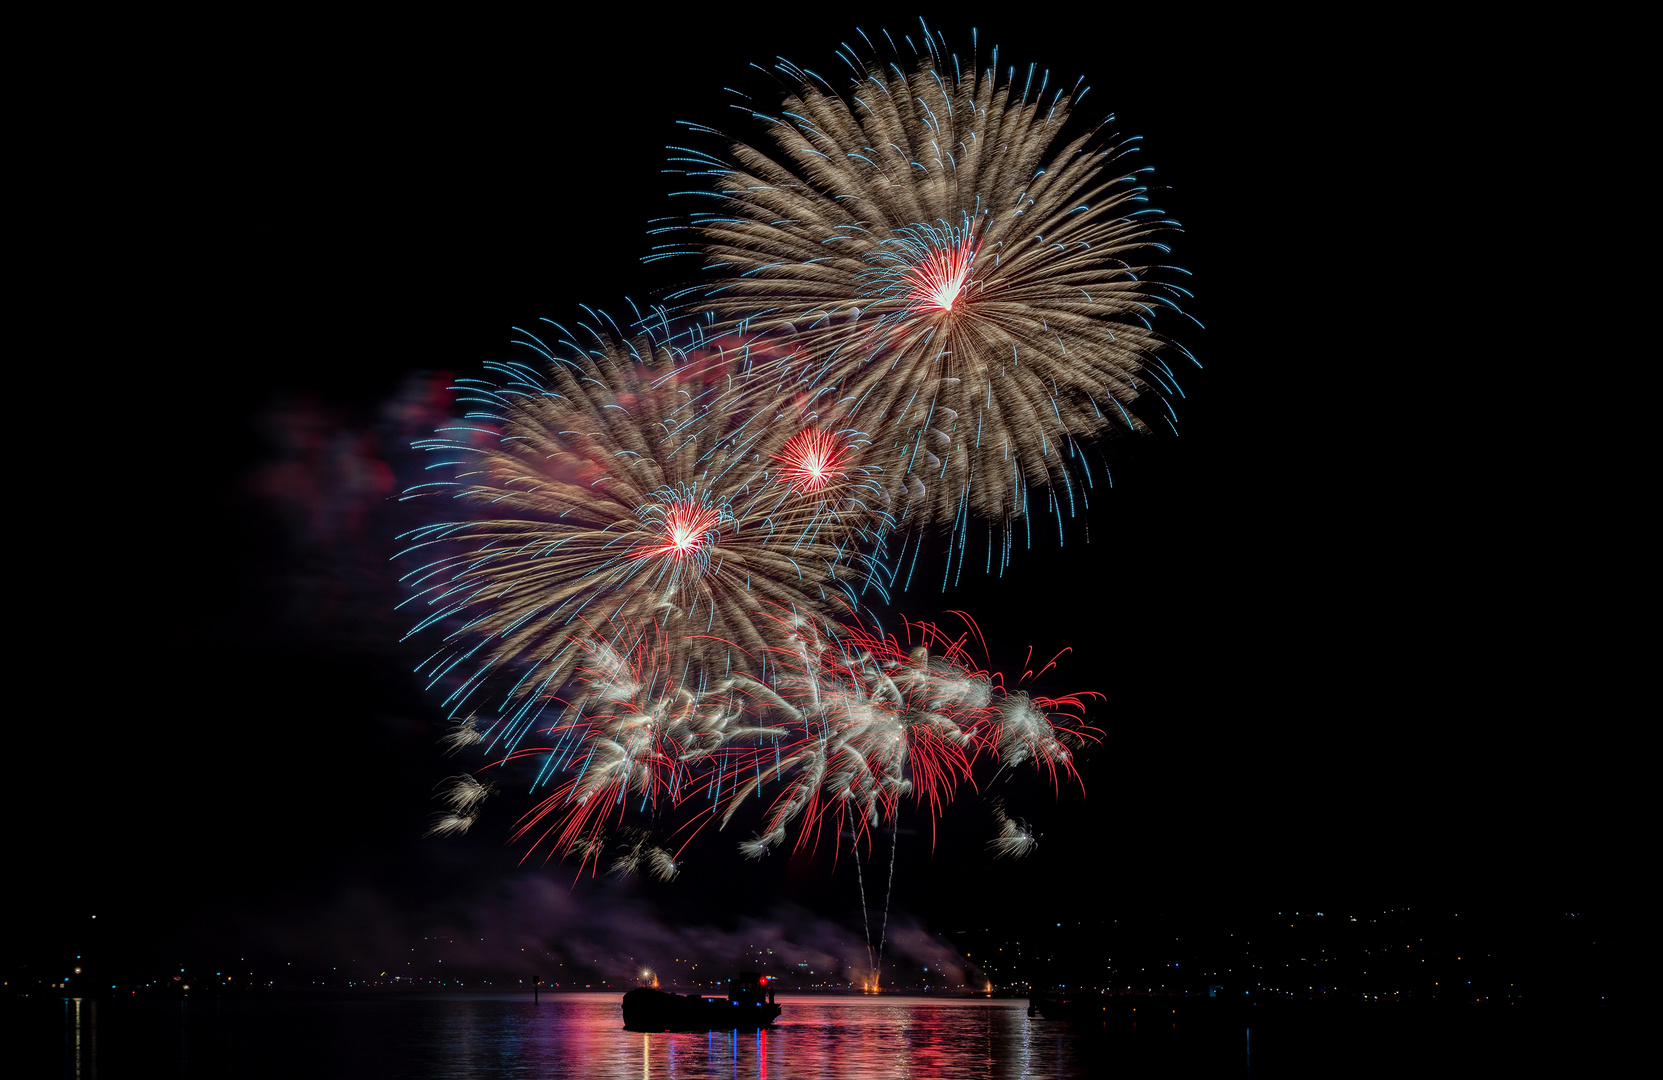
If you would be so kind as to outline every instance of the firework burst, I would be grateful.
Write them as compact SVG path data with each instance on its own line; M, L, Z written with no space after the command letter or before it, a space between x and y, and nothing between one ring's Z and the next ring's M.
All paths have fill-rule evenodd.
M1032 853L1038 846L1038 838L1023 820L1008 816L1001 801L995 800L992 810L998 829L996 836L988 842L987 849L997 858L1020 858Z
M459 835L467 832L476 821L479 813L480 805L494 790L493 785L481 782L471 775L464 774L447 779L441 785L443 789L440 797L449 807L448 811L437 816L428 830L427 835Z
M794 354L794 343L762 334L708 336L696 326L684 335L685 370L700 372L706 387L696 405L704 414L733 429L729 440L744 440L759 459L771 463L774 479L800 498L807 498L836 520L838 527L853 530L869 548L877 549L893 526L892 501L884 482L883 456L862 429L827 423L809 394L791 392L770 382L783 360Z
M512 839L530 839L531 852L547 844L551 853L579 854L583 863L600 858L612 833L650 839L652 824L701 794L713 805L729 765L726 760L732 742L781 735L779 730L754 726L731 676L705 689L689 683L686 677L697 642L673 636L662 624L642 625L627 621L592 628L576 641L581 657L570 682L571 691L552 721L535 729L536 745L517 746L496 764L529 759L538 768L532 789L553 784L552 791L522 817ZM652 845L635 844L633 868L645 864L663 870L657 855L641 864ZM644 816L645 826L625 823Z
M758 823L745 855L851 836L865 915L861 857L887 825L892 884L903 809L909 801L936 823L962 788L1029 766L1057 785L1080 782L1075 751L1100 734L1084 723L1084 694L1050 698L1011 688L972 657L973 621L961 635L908 621L903 640L863 623L858 597L882 598L931 531L952 531L946 573L983 558L968 540L972 519L986 519L988 570L1049 512L1062 537L1095 481L1089 440L1170 421L1176 386L1152 318L1187 293L1165 281L1161 239L1177 226L1149 206L1131 143L1069 125L1083 90L1050 88L1049 76L951 56L925 28L926 50L893 64L844 54L855 78L846 90L782 61L789 87L764 145L733 145L724 159L687 151L720 208L692 221L709 277L625 333L616 327L524 336L537 359L488 365L496 378L460 381L471 412L417 446L433 455L431 477L405 496L448 508L405 536L413 630L443 638L419 671L448 698L450 751L479 746L493 768L536 775L513 840L585 867L674 878L687 845L707 824ZM473 775L447 780L434 834L466 832L493 785ZM1016 858L1035 850L1039 834L995 799L993 854ZM885 922L879 927L872 971L880 969Z
M966 711L987 706L987 684L977 673L955 669L944 679L933 679L928 650L903 650L892 638L861 629L799 623L787 628L787 643L774 647L772 687L749 687L760 708L778 713L791 736L771 748L771 758L736 773L723 823L771 782L781 783L759 836L740 845L753 858L784 842L788 825L800 818L799 847L827 821L862 835L881 822L893 822L903 796L918 795L939 812L960 780L967 778L974 750L965 729Z
M814 428L805 428L790 437L774 460L780 463L778 473L780 480L799 493L810 494L822 491L836 478L847 476L847 467L851 452L849 445L834 433L824 432Z
M827 822L864 836L874 826L895 821L902 799L909 796L928 807L932 821L941 813L982 753L991 754L1006 768L1031 762L1047 770L1055 783L1061 774L1075 777L1070 749L1096 736L1070 715L1080 697L1054 699L1004 693L1001 678L976 666L967 646L974 629L955 638L928 622L907 625L915 646L861 627L839 627L799 620L781 630L782 643L772 650L772 686L740 685L758 710L777 716L770 744L734 754L724 824L772 782L780 785L758 835L740 845L743 852L755 858L784 842L790 825L799 823L796 845L804 845Z
M501 381L463 380L466 400L481 408L417 446L434 454L436 478L406 494L462 504L463 515L414 530L401 557L413 565L404 578L414 590L404 605L427 610L411 633L439 629L444 645L421 666L435 684L448 681L453 718L468 708L495 715L474 720L474 728L494 746L503 737L512 747L584 657L583 643L599 624L656 623L678 644L680 684L700 689L732 670L752 668L768 646L765 623L775 609L827 615L852 609L860 536L841 525L837 498L806 498L775 476L769 450L782 438L771 414L711 409L713 374L646 336L630 342L592 331L588 350L567 336L562 348L529 338L544 362L494 365ZM852 482L828 476L827 491L843 492Z
M903 69L841 52L856 78L840 95L820 78L784 62L777 69L795 85L771 123L772 147L732 146L730 162L696 154L689 173L716 176L721 209L694 219L712 281L689 302L735 332L779 335L795 343L754 392L805 394L827 425L865 430L881 454L887 487L915 518L963 527L972 513L997 521L1000 566L1009 556L1013 519L1030 514L1031 489L1048 484L1045 506L1061 522L1076 513L1095 477L1077 440L1110 429L1142 430L1131 403L1153 390L1164 421L1173 376L1155 354L1166 344L1149 320L1184 291L1161 282L1151 256L1167 250L1158 237L1176 226L1147 205L1146 188L1126 159L1135 141L1105 146L1094 129L1065 140L1062 132L1081 90L1049 89L1049 77L988 64L963 66L926 30L927 49Z

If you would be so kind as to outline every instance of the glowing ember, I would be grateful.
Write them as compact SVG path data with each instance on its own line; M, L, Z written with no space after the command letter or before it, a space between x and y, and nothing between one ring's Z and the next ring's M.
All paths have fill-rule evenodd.
M789 487L802 492L813 492L824 488L833 478L844 474L844 467L849 455L849 449L834 434L813 429L806 429L789 438L779 455L773 455L773 460L780 462L779 476Z
M907 297L914 309L936 309L951 311L964 289L981 243L971 235L965 235L957 244L945 249L934 249L920 262L907 270L903 276L909 287Z
M633 553L636 559L662 555L682 559L696 555L716 542L722 517L718 511L700 502L674 499L656 512L662 542Z

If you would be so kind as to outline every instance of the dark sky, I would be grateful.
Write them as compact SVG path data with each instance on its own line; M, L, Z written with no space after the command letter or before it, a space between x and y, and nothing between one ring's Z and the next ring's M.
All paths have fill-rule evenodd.
M1511 203L1493 157L1515 72L1468 79L1461 46L1414 45L1394 28L1246 23L1201 29L1192 15L1145 13L1045 25L1014 10L981 41L1094 87L1078 112L1142 137L1161 205L1186 226L1174 247L1205 327L1165 324L1207 367L1186 377L1180 431L1108 447L1116 485L1093 499L1090 542L1020 552L1004 579L969 578L943 596L926 578L896 608L918 618L961 607L978 617L1000 670L1072 646L1052 686L1107 694L1090 718L1107 736L1080 759L1085 792L1014 791L1044 836L1026 863L988 861L986 804L969 792L944 821L933 853L920 816L903 833L895 904L924 923L1135 906L1609 901L1624 881L1629 797L1604 771L1625 750L1600 733L1606 655L1592 645L1558 544L1585 504L1538 404L1540 364L1504 326L1521 249L1507 245ZM641 265L649 219L684 212L662 163L683 119L730 127L724 85L759 90L776 53L829 73L836 42L884 22L820 7L813 17L621 18L610 26L280 25L228 34L224 47L134 68L130 88L73 110L97 151L65 183L95 222L47 260L72 328L46 355L63 419L52 467L83 476L52 503L71 604L44 607L55 675L23 748L32 810L18 831L42 940L96 908L146 948L227 947L282 912L323 926L346 891L417 909L529 875L505 837L522 795L506 794L465 841L422 841L433 783L459 767L439 756L440 710L415 681L385 564L399 520L371 463L398 433L388 402L414 407L437 372L476 374L529 319L581 319L580 302L620 313L693 275L693 263ZM639 902L689 923L791 903L842 920L856 901L848 865L745 864L724 845L707 846L676 885L579 883L573 903ZM968 26L932 18L964 50Z

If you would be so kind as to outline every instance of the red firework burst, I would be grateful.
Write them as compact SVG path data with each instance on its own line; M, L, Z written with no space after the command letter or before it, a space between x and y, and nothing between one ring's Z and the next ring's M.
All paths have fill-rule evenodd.
M779 455L772 455L773 460L780 462L779 477L792 489L806 493L821 490L835 477L844 475L850 452L849 447L834 434L810 428L797 433L788 440Z
M633 553L632 558L642 559L657 556L685 559L696 556L715 543L718 538L722 515L718 510L698 501L677 499L655 509L654 517L658 526L661 542Z
M943 249L933 249L921 262L905 271L903 277L908 286L907 298L914 310L951 310L963 292L981 242L972 235L966 235L953 246Z

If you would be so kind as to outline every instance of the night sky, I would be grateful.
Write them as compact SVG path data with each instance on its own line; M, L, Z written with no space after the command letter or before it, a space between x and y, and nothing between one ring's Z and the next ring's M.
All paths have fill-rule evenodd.
M447 373L477 375L531 319L581 320L580 302L622 316L696 275L693 259L643 265L649 220L686 212L664 146L688 141L683 118L749 135L724 86L765 94L775 54L828 74L855 25L917 31L907 20L821 7L813 18L620 18L613 26L273 25L176 64L134 64L134 88L72 108L97 153L64 177L71 200L93 209L42 267L61 289L60 333L36 358L55 388L26 407L56 416L38 462L56 477L31 547L49 549L46 569L16 568L62 584L32 605L41 667L17 673L39 701L11 761L27 792L14 889L38 933L25 954L55 957L95 912L132 970L262 948L320 953L365 917L419 929L438 912L495 911L544 880L577 912L623 906L669 925L724 926L785 910L850 928L859 905L850 865L821 857L744 862L727 836L698 847L676 883L593 881L506 843L524 793L501 794L466 839L423 840L436 782L475 763L441 757L442 712L409 671L433 646L408 642L387 560L407 519L386 497L411 480L403 445ZM1498 91L1455 74L1461 50L1423 45L1394 57L1391 29L1245 24L1198 31L1191 15L1142 13L1050 27L1012 15L980 26L983 49L1094 87L1075 113L1142 139L1158 205L1184 224L1172 260L1191 271L1195 325L1160 323L1206 365L1184 377L1179 430L1105 445L1114 480L1064 547L1041 530L1001 579L970 574L944 594L923 567L893 611L919 619L967 609L985 630L995 671L1072 648L1041 689L1102 691L1089 717L1106 735L1079 760L1084 792L1024 782L1000 790L1043 834L1025 862L989 860L986 798L967 789L931 836L923 814L904 816L893 906L926 932L1133 910L1610 906L1631 872L1634 791L1607 770L1631 749L1611 734L1610 658L1586 597L1611 571L1566 548L1593 499L1569 474L1575 434L1554 434L1547 363L1508 322L1526 314L1509 286L1526 252L1505 242L1517 198L1497 172ZM932 16L957 51L969 50L968 25Z

